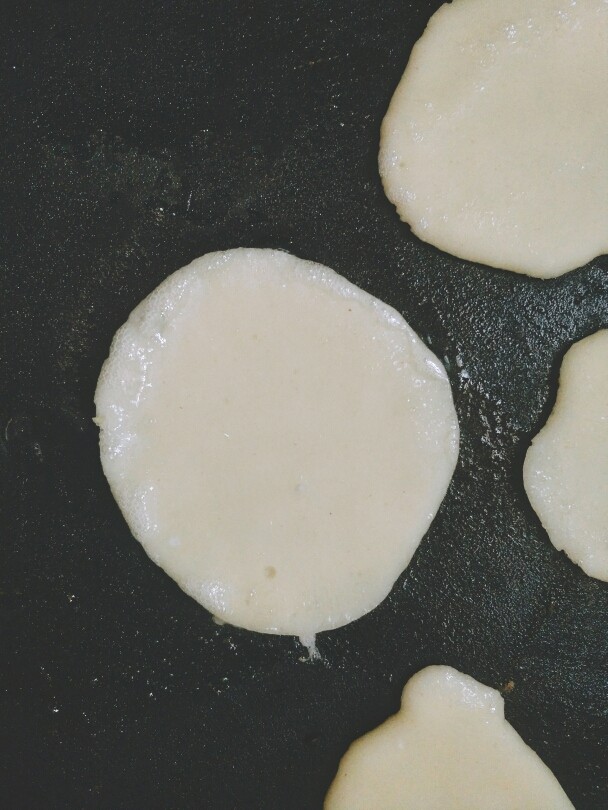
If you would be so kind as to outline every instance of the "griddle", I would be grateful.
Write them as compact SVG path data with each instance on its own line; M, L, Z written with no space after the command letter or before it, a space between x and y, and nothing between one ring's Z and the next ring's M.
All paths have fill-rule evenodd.
M553 407L561 358L571 343L608 324L608 262L605 256L559 279L545 282L457 260L414 238L383 195L376 165L380 123L416 39L440 3L421 0L309 0L292 3L228 0L102 0L2 3L0 195L2 280L0 442L3 506L0 577L2 649L0 805L8 809L96 808L292 810L319 808L347 745L397 710L404 682L428 663L449 664L504 692L508 720L554 772L577 808L608 808L608 585L587 576L553 547L524 495L521 466L527 446ZM237 246L274 247L326 264L399 310L445 364L452 383L462 434L459 464L445 501L410 565L380 607L350 626L318 636L321 661L302 661L305 651L293 638L265 636L218 624L153 564L130 534L102 474L92 416L95 382L113 335L135 305L167 275L203 253Z

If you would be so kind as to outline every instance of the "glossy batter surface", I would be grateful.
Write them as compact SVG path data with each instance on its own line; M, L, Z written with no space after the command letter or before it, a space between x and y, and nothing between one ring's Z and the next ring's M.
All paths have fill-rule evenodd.
M415 48L382 125L379 165L386 194L418 237L458 257L535 276L552 277L582 265L608 248L608 1L600 0L456 0L438 9Z
M386 595L411 558L446 492L458 454L458 425L445 370L398 313L327 268L278 251L241 249L206 255L171 276L135 309L117 334L99 380L96 398L103 468L131 530L149 554L188 593L220 619L256 631L298 635L311 643L316 632L344 625L375 607Z
M608 581L608 330L602 330L573 345L565 356L561 367L559 388L556 403L545 426L534 439L525 459L524 481L528 497L556 548L562 550L590 576Z
M354 743L343 758L325 803L325 810L550 810L572 810L572 805L551 772L504 718L504 701L498 692L449 667L431 666L417 673L405 686L400 711L376 729Z

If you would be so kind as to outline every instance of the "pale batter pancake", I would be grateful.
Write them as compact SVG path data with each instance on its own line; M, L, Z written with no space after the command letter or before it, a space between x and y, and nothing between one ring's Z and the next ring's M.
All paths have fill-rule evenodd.
M449 667L431 666L416 674L405 686L400 711L376 729L355 742L343 758L325 803L325 810L574 810L572 805L551 772L504 718L504 701L498 692Z
M382 125L379 165L386 194L418 237L458 257L535 276L552 278L582 265L608 249L608 0L455 0L438 9L415 48Z
M545 426L534 439L525 459L524 482L529 499L555 547L562 550L590 576L608 581L608 330L603 330L573 345L565 356L561 368L558 394L554 408Z
M384 599L424 536L448 487L458 454L458 426L447 376L440 362L420 341L398 313L327 268L278 251L243 249L206 255L171 276L136 308L115 338L95 396L104 471L131 530L149 554L187 592L221 620L256 631L299 635L312 644L316 632L344 625L366 613Z

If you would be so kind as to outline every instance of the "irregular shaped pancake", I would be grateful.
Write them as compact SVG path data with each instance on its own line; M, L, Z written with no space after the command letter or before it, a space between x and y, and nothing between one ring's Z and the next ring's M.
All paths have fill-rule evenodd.
M547 423L534 439L527 453L524 465L524 484L531 503L556 548L562 550L590 576L608 581L608 330L603 330L571 346L562 363L557 401Z
M309 640L316 632L344 625L369 611L385 598L422 539L447 489L458 456L458 425L445 369L396 312L325 267L276 251L242 249L206 255L171 276L137 307L115 337L95 395L103 468L128 525L152 559L169 573L183 589L223 621L261 632L299 635Z
M405 686L400 711L380 726L351 745L343 759L325 802L325 810L549 810L572 810L572 805L551 772L504 718L504 701L498 692L449 667L431 666L417 673Z
M379 165L386 194L418 237L461 258L545 278L560 275L608 250L608 3L604 0L534 0L455 0L437 10L414 49L382 125Z

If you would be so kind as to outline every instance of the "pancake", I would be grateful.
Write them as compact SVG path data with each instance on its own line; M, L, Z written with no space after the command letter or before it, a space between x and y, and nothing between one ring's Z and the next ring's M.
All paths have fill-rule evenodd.
M527 453L524 465L524 484L531 503L556 548L563 551L590 576L608 581L608 330L602 330L574 344L566 354L561 367L558 395L554 408L546 424L534 439Z
M603 0L534 0L456 0L441 7L432 17L425 32L415 46L382 125L379 165L385 191L401 217L418 237L460 258L543 278L558 276L608 251L608 4Z
M504 718L504 700L498 692L447 666L430 666L413 676L404 689L400 711L380 726L355 742L345 754L325 802L325 810L491 810L574 810L572 805L551 772Z
M135 309L115 337L95 393L102 465L115 497L132 532L148 553L183 589L220 620L258 632L298 635L311 647L317 632L339 627L367 613L385 598L426 532L447 490L458 455L458 424L444 367L395 311L327 268L274 250L238 249L206 255L172 275Z

